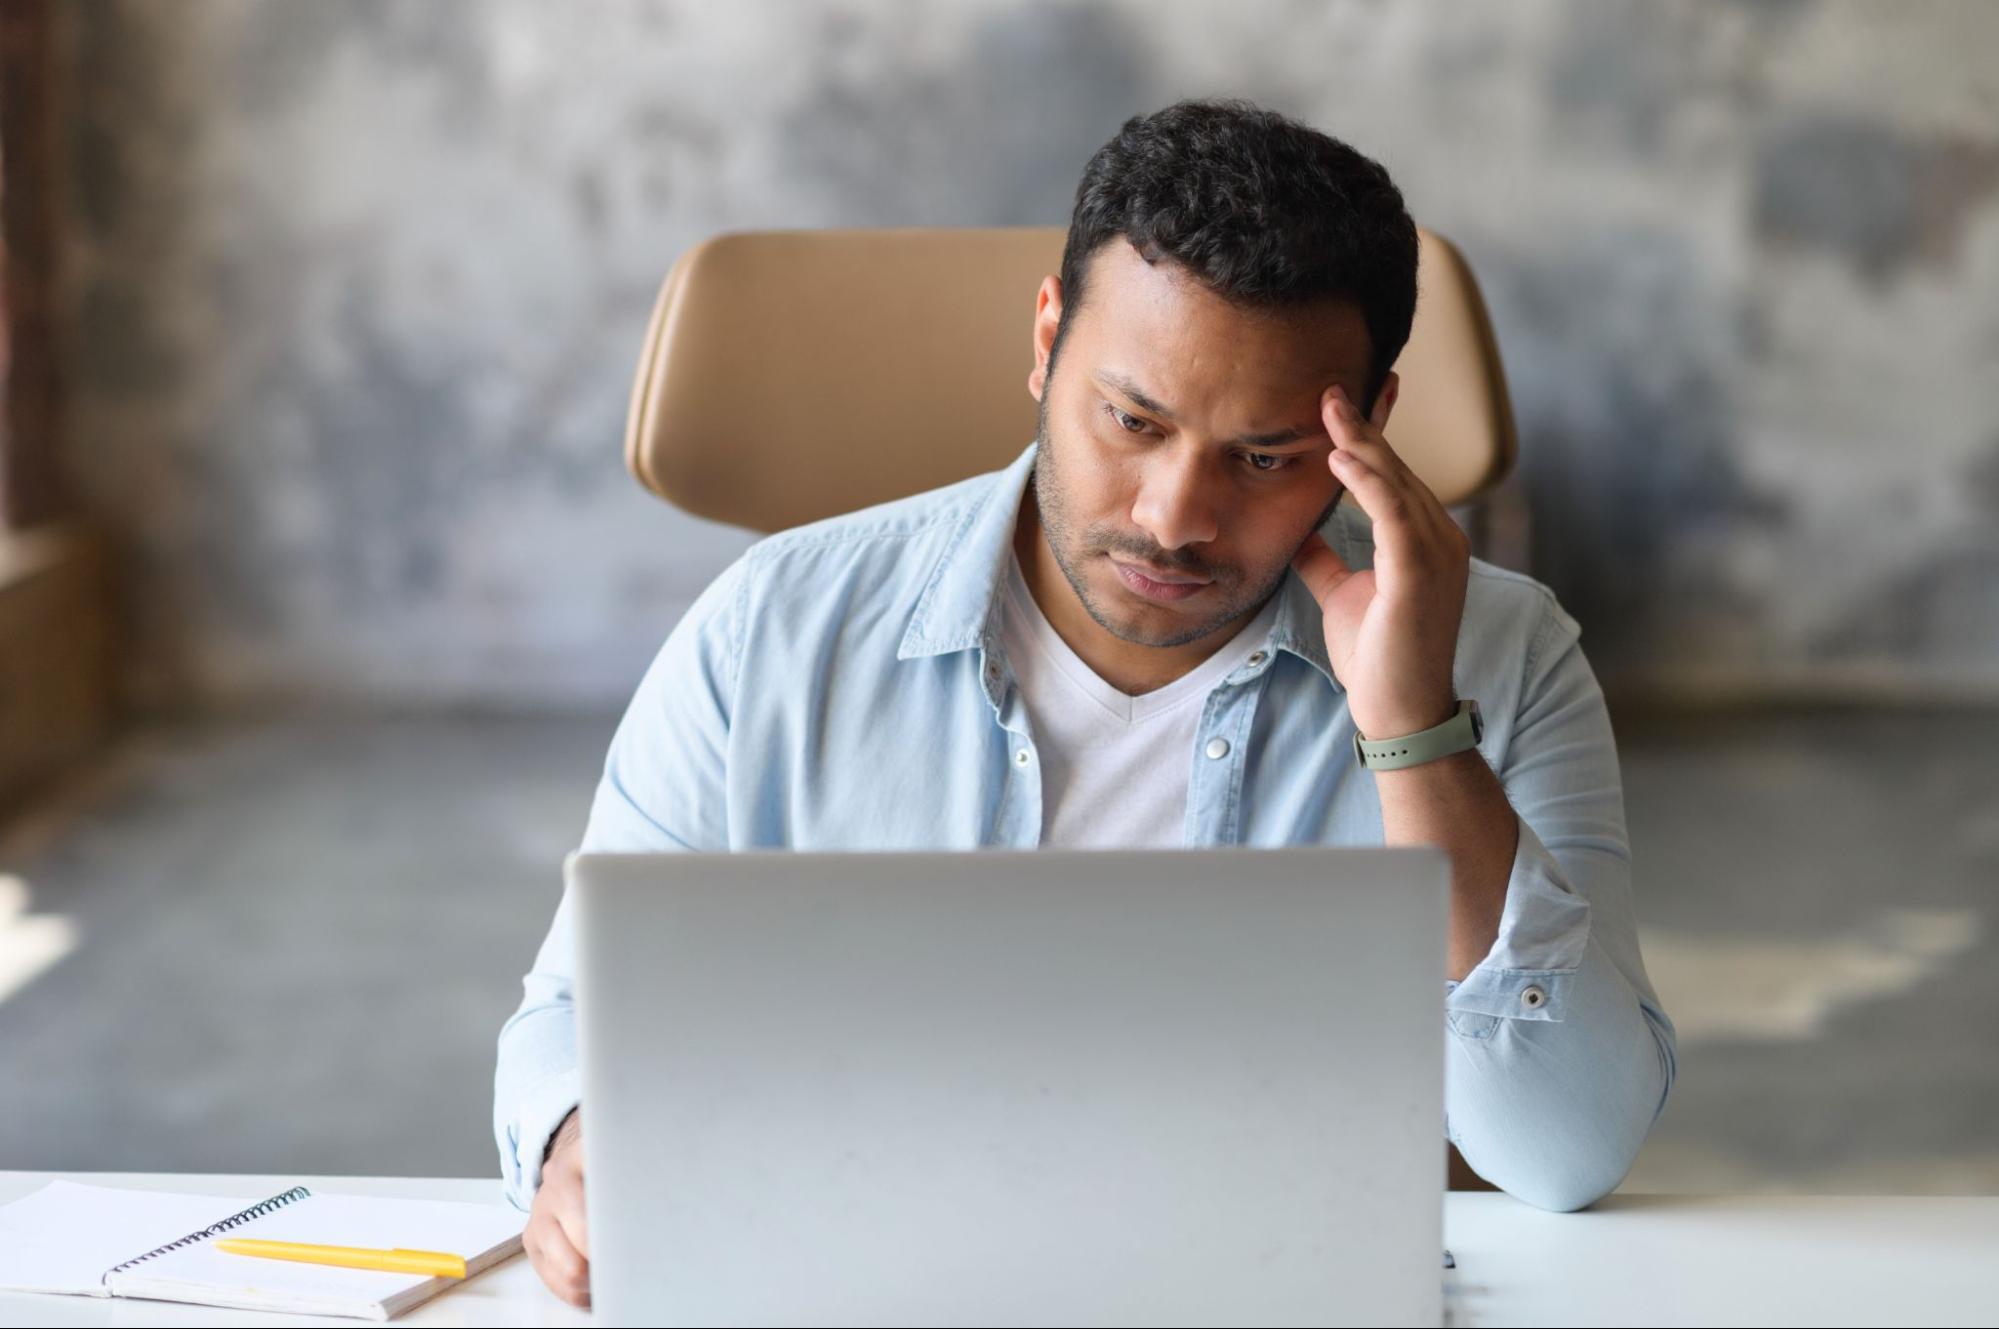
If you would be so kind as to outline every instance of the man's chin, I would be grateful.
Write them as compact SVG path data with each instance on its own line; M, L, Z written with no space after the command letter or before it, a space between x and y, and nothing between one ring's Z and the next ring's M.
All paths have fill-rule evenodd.
M1110 613L1100 612L1101 603L1092 609L1092 617L1111 634L1130 644L1154 648L1171 648L1185 645L1211 634L1220 624L1194 620L1185 612L1171 605L1152 603L1127 591Z
M1091 618L1101 627L1120 640L1134 645L1158 646L1184 632L1184 623L1166 606L1153 605L1122 598L1111 601L1093 598L1084 604Z

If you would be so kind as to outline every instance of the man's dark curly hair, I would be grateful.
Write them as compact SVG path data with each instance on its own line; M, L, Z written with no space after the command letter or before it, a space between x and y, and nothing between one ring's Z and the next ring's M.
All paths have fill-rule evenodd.
M1416 298L1417 231L1398 190L1383 167L1332 136L1241 100L1188 100L1130 120L1090 158L1081 178L1061 264L1063 312L1050 359L1050 373L1069 323L1084 302L1088 261L1104 243L1123 236L1149 264L1169 257L1222 297L1246 306L1289 309L1337 298L1357 304L1370 337L1371 362L1363 409L1368 412L1410 332Z

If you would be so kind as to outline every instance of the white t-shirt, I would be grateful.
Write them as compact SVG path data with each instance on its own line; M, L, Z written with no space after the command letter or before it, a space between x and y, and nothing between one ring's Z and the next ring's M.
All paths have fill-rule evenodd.
M1044 848L1179 848L1184 842L1184 819L1192 750L1207 693L1264 642L1275 622L1279 599L1274 594L1255 618L1191 672L1157 690L1132 697L1103 680L1064 642L1035 603L1016 557L1010 557L1002 630L1004 647L1027 713L1041 768Z

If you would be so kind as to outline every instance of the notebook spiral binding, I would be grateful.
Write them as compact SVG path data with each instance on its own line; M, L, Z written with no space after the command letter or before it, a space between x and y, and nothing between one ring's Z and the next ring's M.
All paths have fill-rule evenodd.
M310 1192L306 1186L296 1186L197 1231L113 1267L102 1276L101 1281L155 1258L216 1236L308 1196Z

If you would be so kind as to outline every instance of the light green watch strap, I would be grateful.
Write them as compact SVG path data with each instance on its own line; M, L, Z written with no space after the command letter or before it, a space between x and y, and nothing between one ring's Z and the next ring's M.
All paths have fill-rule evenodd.
M1468 699L1460 701L1456 714L1442 724L1401 738L1369 741L1356 732L1354 741L1357 760L1371 770L1392 770L1421 764L1473 748L1482 740L1483 728L1477 701Z

